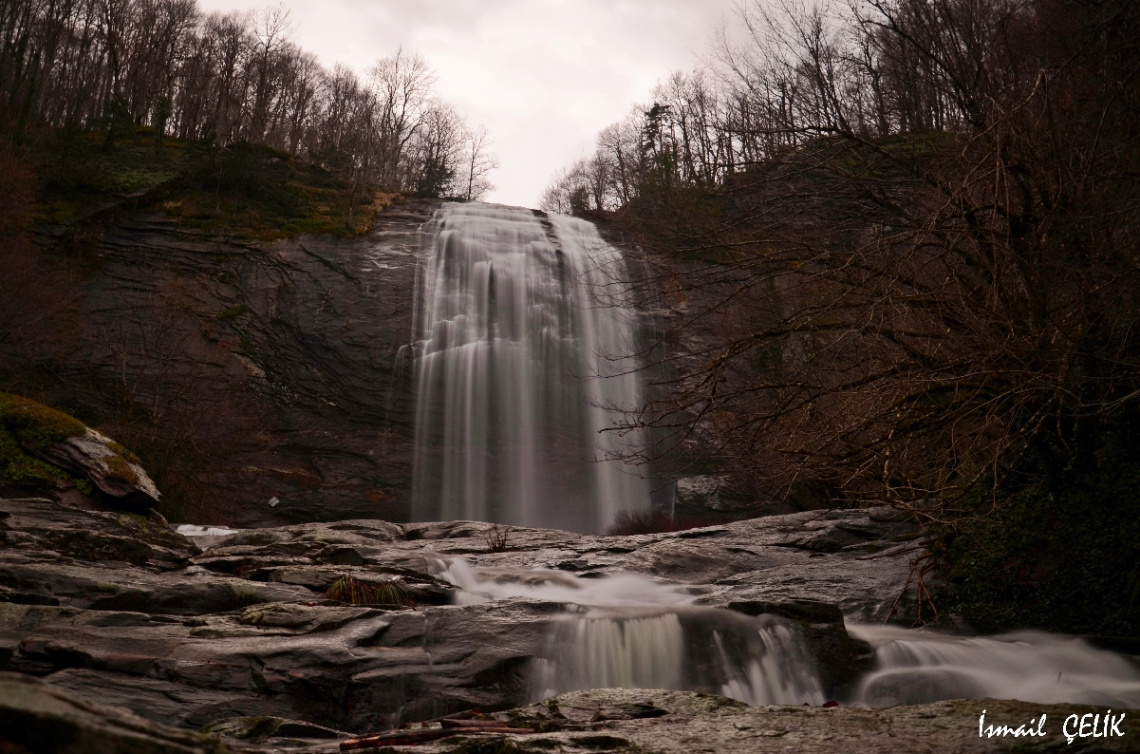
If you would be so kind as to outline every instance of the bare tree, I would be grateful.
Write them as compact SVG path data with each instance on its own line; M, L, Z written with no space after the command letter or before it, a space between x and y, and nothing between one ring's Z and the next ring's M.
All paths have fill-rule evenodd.
M400 189L399 165L421 124L421 120L430 102L430 93L436 78L427 64L419 55L404 53L401 48L395 55L379 60L369 73L370 86L377 105L374 127L378 138L376 148L379 158L376 168L376 180L379 184Z
M106 147L112 147L119 133L136 137L136 127L149 123L157 129L156 146L168 130L182 139L211 139L221 146L244 140L263 143L321 163L357 188L371 184L401 191L449 192L476 196L489 190L488 174L495 166L484 130L467 137L462 118L434 95L435 75L421 56L401 50L376 62L363 84L356 74L343 67L326 72L314 57L290 42L292 28L288 11L283 4L259 12L201 15L194 0L23 0L0 6L0 127L18 138L30 126L79 129L106 128Z
M626 206L617 217L684 248L703 261L642 293L665 298L657 308L683 295L688 311L677 320L678 333L707 332L706 346L671 357L672 376L630 426L663 428L645 458L676 448L755 473L767 495L778 499L806 480L822 481L841 499L904 502L933 498L947 506L998 484L1031 456L1042 469L1091 453L1103 423L1140 402L1140 344L1135 343L1140 280L1130 254L1140 207L1129 173L1135 166L1140 59L1126 37L1140 22L1135 6L1114 0L1094 5L1062 0L989 3L981 0L854 0L849 4L752 4L741 9L742 38L721 43L715 72L720 90L711 94L677 76L658 91L658 107L641 110L641 182L609 179ZM574 209L574 192L591 189L581 162L555 179L548 194L550 208ZM616 127L604 133L604 144L619 145ZM723 218L704 211L705 203L723 208Z
M478 200L494 188L488 177L492 171L498 168L499 164L494 154L490 152L491 137L485 126L480 126L466 135L466 153L463 160L465 181L464 197L469 201Z

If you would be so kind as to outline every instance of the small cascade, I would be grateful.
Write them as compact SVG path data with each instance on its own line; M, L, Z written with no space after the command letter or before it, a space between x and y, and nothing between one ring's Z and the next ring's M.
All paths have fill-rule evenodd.
M640 405L641 391L636 360L636 317L623 303L629 292L620 252L602 241L592 223L560 216L543 217L529 210L482 204L446 204L425 228L425 256L418 273L413 359L417 400L413 516L417 520L478 520L594 533L604 531L618 512L648 507L648 484L622 459L638 442L637 435L610 432L624 412Z
M961 698L987 698L1013 699L1040 704L1079 703L1128 708L1140 708L1140 669L1123 656L1097 649L1079 638L1027 631L991 637L963 637L891 627L848 625L849 633L875 646L875 668L862 681L856 693L856 700L870 706L882 707Z
M535 568L475 568L461 558L454 558L447 561L437 560L432 575L459 587L456 604L476 604L517 597L567 604L596 607L647 606L682 606L691 604L694 598L679 586L661 583L637 574L619 573L600 578L582 578L563 571Z
M692 606L694 597L682 587L627 573L597 578L583 578L554 570L515 568L473 568L460 559L437 563L435 575L461 588L457 602L464 604L519 597L566 604L566 614L554 621L541 656L533 663L530 682L532 699L538 700L574 689L615 687L690 690L719 694L752 704L820 704L826 701L813 662L792 625L767 615L755 619L732 611Z
M826 700L815 662L796 625L771 615L749 617L733 611L697 606L695 594L685 587L626 572L589 579L554 570L511 567L477 568L457 558L437 561L432 574L459 587L457 603L472 604L519 597L563 604L565 612L553 621L543 649L532 665L529 684L532 701L579 689L614 687L702 691L730 697L750 704L820 705ZM1039 704L1091 704L1123 709L1140 709L1140 666L1126 656L1095 648L1079 638L1028 631L992 637L964 637L923 630L847 624L848 633L875 648L874 665L845 703L881 707L965 698L1015 699Z
M790 626L781 621L753 619L727 610L691 608L662 611L612 608L566 617L555 624L542 659L537 661L532 678L532 699L539 700L571 690L612 687L687 690L718 694L751 704L821 704L826 700L811 660Z

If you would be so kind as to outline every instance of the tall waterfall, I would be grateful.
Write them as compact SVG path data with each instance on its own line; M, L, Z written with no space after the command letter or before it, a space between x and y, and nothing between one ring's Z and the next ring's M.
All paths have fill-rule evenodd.
M635 315L622 303L628 291L623 260L617 250L602 241L593 225L581 220L486 204L447 204L425 228L425 257L418 272L413 373L417 397L413 516L417 520L469 519L588 532L603 532L618 512L648 506L648 485L620 456L639 438L606 431L616 425L621 411L637 407L642 395L635 360Z

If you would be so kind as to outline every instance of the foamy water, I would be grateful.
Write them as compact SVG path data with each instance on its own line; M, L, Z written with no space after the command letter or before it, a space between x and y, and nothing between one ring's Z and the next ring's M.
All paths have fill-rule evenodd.
M861 681L855 700L873 706L923 703L952 698L1001 698L1044 704L1079 703L1140 709L1140 669L1130 658L1100 649L1079 638L1028 631L988 637L961 637L933 632L881 626L848 625L849 633L875 646L875 668Z
M821 704L825 699L815 663L795 624L772 616L749 617L732 611L694 606L694 596L684 587L630 572L589 579L555 570L515 568L477 568L458 558L437 563L436 575L460 588L456 602L468 604L518 597L566 604L567 613L553 622L543 650L530 669L531 697L536 700L576 689L616 687L692 690L721 694L750 704ZM849 703L880 707L961 698L1003 698L1043 704L1076 703L1140 709L1140 668L1128 657L1095 648L1082 639L1030 631L991 637L961 637L932 631L848 624L849 633L875 647L875 666L862 680Z
M587 607L641 607L690 605L694 599L684 587L654 580L639 574L619 573L599 578L582 578L563 571L544 569L506 568L475 568L459 557L447 561L439 561L432 574L460 588L456 598L457 604L475 604L514 597L521 597Z
M239 533L243 530L220 526L206 526L187 524L181 524L174 527L177 532L191 539L202 549L206 549L220 543L229 537Z
M683 587L629 572L588 579L559 571L515 568L474 568L461 559L438 563L436 575L460 588L457 604L472 604L517 596L567 604L567 614L553 623L543 651L531 667L531 696L535 701L572 690L609 687L690 690L721 694L752 704L819 704L825 701L817 673L795 628L779 619L754 618L726 610L693 606L694 597Z

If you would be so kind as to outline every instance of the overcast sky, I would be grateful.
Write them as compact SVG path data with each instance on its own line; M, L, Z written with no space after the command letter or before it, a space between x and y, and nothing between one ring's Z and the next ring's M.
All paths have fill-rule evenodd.
M284 0L293 19L295 43L318 56L328 68L342 62L362 73L378 59L392 54L399 48L420 53L438 74L437 91L475 126L481 123L489 128L501 167L490 177L498 188L487 198L491 201L533 207L554 172L592 147L596 131L625 116L634 104L647 102L654 84L675 70L693 70L725 15L733 9L736 0ZM268 0L198 0L204 11L258 10L277 3Z

